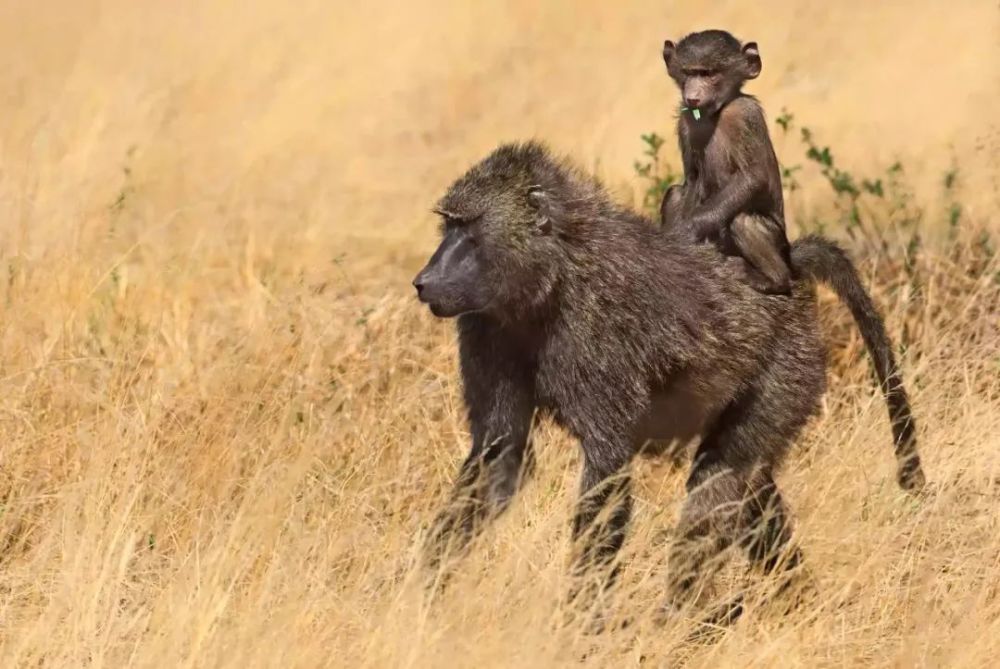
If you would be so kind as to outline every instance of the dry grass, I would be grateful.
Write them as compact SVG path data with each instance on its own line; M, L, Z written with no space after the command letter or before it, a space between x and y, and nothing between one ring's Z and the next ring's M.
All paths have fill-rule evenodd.
M794 666L989 666L1000 656L1000 304L997 259L975 243L979 230L998 240L998 10L993 2L720 4L667 10L654 3L487 3L416 7L402 3L326 3L313 0L289 9L282 3L4 3L0 8L0 264L0 605L0 666L502 666L585 665ZM667 131L673 99L656 54L663 36L712 23L762 43L766 72L753 87L770 111L790 107L854 170L902 159L925 217L925 246L909 273L884 254L864 261L895 337L907 341L905 361L934 495L916 503L895 491L885 410L870 389L856 334L833 301L824 310L834 355L827 409L809 429L782 479L817 586L815 602L791 617L753 597L746 618L711 643L686 643L687 628L655 628L646 615L663 593L665 542L682 488L683 472L665 463L643 462L624 582L612 610L635 617L632 627L592 638L558 625L578 456L575 444L549 425L542 430L538 475L508 514L477 543L451 588L433 601L423 594L410 567L418 538L445 490L468 441L458 398L452 329L423 313L409 296L408 280L434 244L429 205L449 180L500 140L537 134L596 169L626 198L634 197L630 171L641 131ZM948 243L941 225L940 176L955 163L961 170L964 235ZM791 206L799 218L829 211L830 196L812 172ZM892 233L889 254L898 258L904 247Z

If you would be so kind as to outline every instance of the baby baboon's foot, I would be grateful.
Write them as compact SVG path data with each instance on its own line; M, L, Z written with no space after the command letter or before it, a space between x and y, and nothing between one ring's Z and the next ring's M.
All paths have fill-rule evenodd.
M792 291L792 281L788 276L777 279L771 279L750 265L744 258L736 256L729 256L726 260L728 266L738 279L760 293L768 295L790 295Z
M763 274L751 268L745 273L747 283L758 292L768 295L791 295L792 289L792 284L789 278L785 277L781 279L770 279Z

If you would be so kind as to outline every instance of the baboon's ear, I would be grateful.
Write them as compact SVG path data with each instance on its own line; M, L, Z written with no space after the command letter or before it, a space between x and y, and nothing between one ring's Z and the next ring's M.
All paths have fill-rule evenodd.
M747 79L754 79L760 74L762 67L762 63L757 43L755 42L748 42L742 47L742 51L746 64L746 75Z
M543 205L546 201L547 196L543 188L539 185L533 185L528 187L527 192L527 198L529 203L534 209L538 210L542 209Z
M549 234L552 229L552 221L549 215L549 210L551 203L545 190L539 184L528 187L527 196L529 204L539 213L535 223L536 231L541 234Z
M663 57L665 65L669 68L670 62L674 54L675 48L675 44L670 40L665 40L663 46Z

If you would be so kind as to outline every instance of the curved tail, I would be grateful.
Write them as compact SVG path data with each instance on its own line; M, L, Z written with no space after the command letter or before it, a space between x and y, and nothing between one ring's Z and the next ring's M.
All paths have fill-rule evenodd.
M904 490L918 490L924 486L925 478L916 446L915 425L906 391L882 318L860 280L856 268L844 250L834 243L818 235L810 235L793 242L791 250L792 265L800 276L829 285L849 308L865 342L888 407L897 462L897 481Z

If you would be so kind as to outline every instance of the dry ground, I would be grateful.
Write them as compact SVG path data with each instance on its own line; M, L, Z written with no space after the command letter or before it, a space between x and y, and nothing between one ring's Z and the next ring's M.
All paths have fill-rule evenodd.
M997 154L1000 111L1000 11L993 0L813 3L511 2L432 4L385 2L53 2L0 2L0 486L0 666L110 667L125 666L635 666L992 666L1000 654L1000 307L997 261L979 235L1000 239ZM625 630L590 638L560 624L569 519L578 468L576 445L549 425L541 431L538 475L505 518L477 543L451 588L434 601L423 596L410 567L419 535L446 489L468 440L458 398L452 329L417 308L407 282L435 243L430 206L449 180L501 140L538 136L598 171L625 201L637 197L631 167L643 131L669 132L674 97L658 56L661 39L715 24L761 43L765 73L750 87L774 115L785 106L833 147L840 164L863 173L902 160L922 222L923 247L903 272L901 236L863 262L904 356L933 495L916 503L894 490L888 425L842 308L824 301L832 348L831 394L782 477L817 588L815 600L791 617L753 598L745 619L710 643L689 643L685 626L658 628L646 616L662 595L667 540L685 472L667 463L643 462L623 587L612 609L636 621ZM790 207L797 221L828 214L832 199L816 170L806 169ZM944 226L941 174L957 165L964 232L949 242ZM781 142L781 157L801 161L798 142Z

